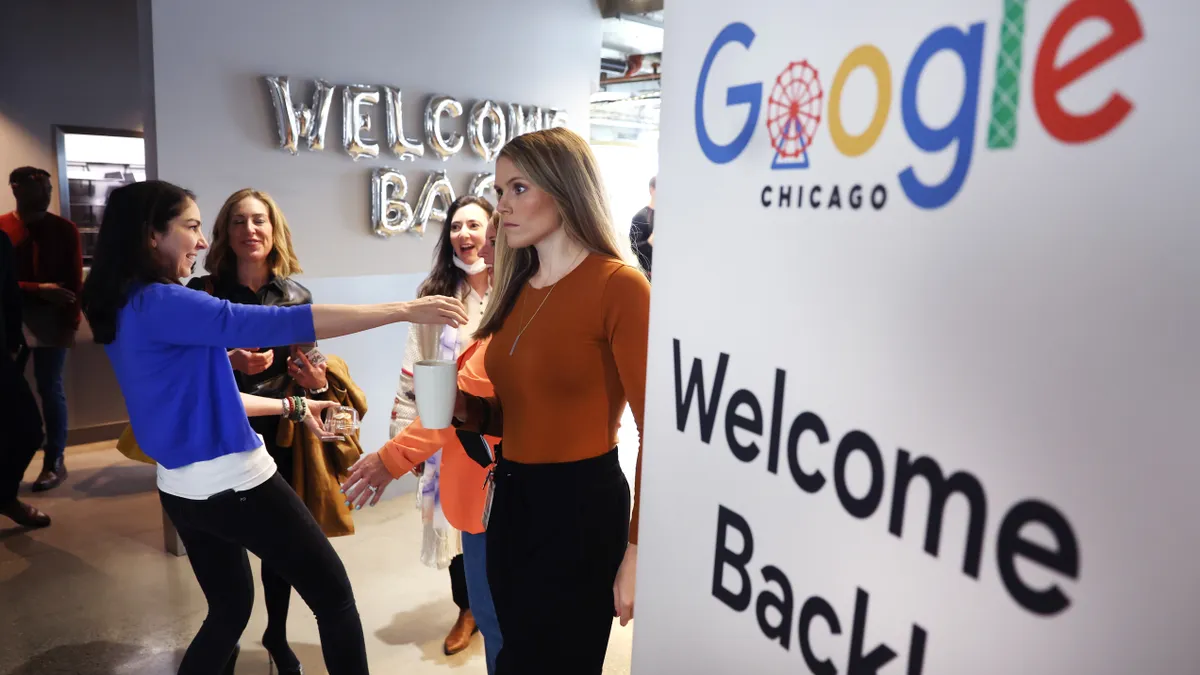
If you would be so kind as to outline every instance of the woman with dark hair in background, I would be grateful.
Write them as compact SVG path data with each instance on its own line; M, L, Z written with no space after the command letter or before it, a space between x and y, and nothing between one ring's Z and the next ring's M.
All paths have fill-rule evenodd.
M495 186L502 225L496 244L493 297L476 337L489 340L484 363L496 395L487 398L460 391L455 417L460 429L503 437L487 531L487 559L489 582L503 637L496 672L503 675L554 672L589 675L601 674L614 615L625 625L633 616L637 539L638 501L630 519L630 488L617 459L617 430L627 403L641 433L644 407L650 288L646 275L621 259L599 170L586 140L564 127L518 135L503 148L497 161Z
M281 209L266 192L247 188L237 191L226 200L213 223L213 241L205 258L205 268L211 275L193 278L188 287L237 304L287 306L312 303L311 292L292 277L303 272L292 246L291 230ZM354 534L351 511L339 494L340 480L362 453L356 438L340 439L330 452L305 452L321 445L304 428L289 424L277 416L250 417L251 428L261 436L282 477L303 498L327 537ZM279 400L298 390L311 399L337 401L340 405L354 406L355 395L361 396L342 360L332 356L313 364L306 348L291 344L262 349L245 349L243 345L231 345L228 354L240 392ZM268 622L261 641L281 675L302 675L302 665L287 642L287 620L292 587L279 573L263 563L261 577Z
M178 280L191 274L197 254L207 247L193 194L168 182L150 181L119 187L108 198L91 271L83 288L83 309L97 342L104 345L124 396L132 428L141 449L156 462L161 504L175 526L209 606L208 615L182 660L179 674L233 673L238 641L253 608L253 586L246 550L253 552L294 586L317 618L328 673L338 675L369 673L361 621L343 564L307 508L278 473L273 460L246 417L278 415L308 426L317 436L328 439L315 415L337 403L294 397L279 400L240 394L225 347L235 344L260 347L313 342L403 321L461 325L468 318L459 300L435 296L411 302L364 306L301 305L280 307L233 304L181 286Z
M448 210L435 252L434 266L417 291L418 297L437 295L458 297L467 308L468 321L455 332L431 327L412 327L409 332L397 393L394 400L390 436L396 438L416 417L413 366L418 360L434 358L457 359L468 346L486 308L490 292L490 269L480 254L484 246L488 223L494 211L493 206L481 196L465 195L455 200ZM442 514L440 485L442 452L434 454L412 470L421 478L417 495L425 523L421 557L423 564L439 569L449 568L453 600L459 608L459 615L444 641L444 653L450 655L460 652L468 646L472 637L479 629L472 611L462 549L461 532L450 524Z

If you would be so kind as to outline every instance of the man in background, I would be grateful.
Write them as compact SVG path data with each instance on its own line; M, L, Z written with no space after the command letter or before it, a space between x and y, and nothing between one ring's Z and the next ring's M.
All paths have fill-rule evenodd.
M0 216L0 229L10 238L15 253L17 278L21 292L23 319L26 339L31 349L36 383L46 427L45 434L43 469L33 486L34 491L49 490L61 484L67 476L64 459L68 425L64 373L68 349L73 346L81 315L79 297L82 287L82 257L79 231L74 223L49 212L51 193L50 173L36 167L21 167L10 173L9 183L17 204L15 212Z
M0 409L5 410L6 428L0 435L0 514L27 528L44 527L50 525L50 518L34 507L17 499L20 483L25 471L42 442L43 435L41 418L36 402L22 371L25 343L21 324L22 318L21 294L15 274L15 259L12 245L7 234L0 232Z
M651 272L656 184L656 177L651 177L649 184L650 203L633 216L630 232L631 247L643 270L649 279Z

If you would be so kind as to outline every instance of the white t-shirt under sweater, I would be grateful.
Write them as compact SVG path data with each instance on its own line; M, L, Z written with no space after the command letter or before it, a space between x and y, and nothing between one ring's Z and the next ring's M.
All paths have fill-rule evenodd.
M157 486L162 492L185 499L204 500L216 494L230 490L240 492L255 488L269 480L277 470L276 464L264 444L253 450L225 455L212 459L192 463L173 470L164 468L161 464L157 466Z

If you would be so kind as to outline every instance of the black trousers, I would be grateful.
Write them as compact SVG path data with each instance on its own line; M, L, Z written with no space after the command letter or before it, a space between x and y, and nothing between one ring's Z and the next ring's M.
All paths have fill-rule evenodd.
M449 573L453 600L457 607L462 611L469 610L470 606L463 554L460 553L454 556L451 561L449 568Z
M520 464L502 459L495 472L496 484L487 536L488 577L503 639L496 670L497 675L529 675L545 673L580 675L601 675L614 615L613 584L627 545L629 528L630 490L615 449L599 457L575 462L552 464Z
M187 500L160 492L161 502L187 549L188 558L209 605L207 617L180 664L179 675L212 675L222 672L249 619L253 604L254 591L247 550L254 553L292 585L316 616L327 670L332 675L364 675L369 672L362 626L345 567L314 519L292 488L276 472L268 482L245 492L224 492L205 500Z
M273 649L279 649L287 644L287 621L293 587L283 576L263 560L260 568L260 572L267 615L267 625L263 635L264 644ZM275 426L277 420L271 419L272 426L263 436L267 441L266 446L276 463L278 474L294 491L294 465L292 448L278 448L272 441L275 437Z
M24 376L23 369L24 362L16 363L6 354L0 354L0 410L4 411L6 429L0 433L0 506L6 506L16 499L24 474L44 439L41 414L31 389Z

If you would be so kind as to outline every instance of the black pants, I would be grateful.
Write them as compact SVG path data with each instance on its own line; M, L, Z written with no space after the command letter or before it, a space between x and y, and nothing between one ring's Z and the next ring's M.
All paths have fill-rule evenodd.
M267 625L263 637L264 644L273 649L282 648L287 642L287 622L292 592L292 586L284 577L264 560L259 568L263 589L264 600L267 612ZM275 461L279 475L294 491L294 465L292 448L278 448L268 440L267 448ZM275 439L275 429L272 425L270 437L264 434L264 438Z
M614 615L613 584L628 542L630 491L615 450L593 459L557 464L519 464L502 459L495 472L496 486L487 534L488 577L503 639L496 670L497 675L527 675L542 674L601 675Z
M453 601L461 611L469 610L470 606L463 554L454 555L449 567L449 572Z
M5 430L0 433L0 507L6 506L16 499L25 472L43 441L42 417L35 398L23 374L23 363L17 364L6 354L0 354L0 410L4 410Z
M342 562L301 500L277 472L264 484L244 492L226 492L205 500L187 500L160 492L161 502L187 549L189 560L210 607L206 619L182 660L179 675L212 675L222 672L252 612L254 588L246 549L256 554L293 586L316 616L327 670L332 675L368 674L363 630L350 584Z

